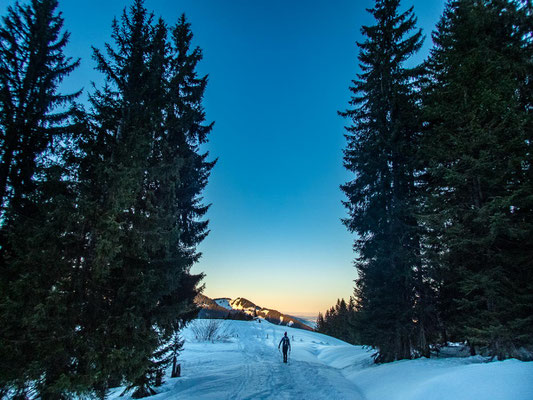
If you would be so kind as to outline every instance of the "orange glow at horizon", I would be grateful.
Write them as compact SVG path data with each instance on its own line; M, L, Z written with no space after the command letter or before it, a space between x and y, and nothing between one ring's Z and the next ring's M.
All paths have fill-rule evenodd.
M342 271L331 270L329 274L322 274L318 277L313 273L303 274L296 268L292 274L280 274L278 270L270 268L269 273L265 274L255 272L239 273L233 269L234 275L228 269L222 278L213 273L208 273L203 282L205 286L203 294L211 298L220 298L225 297L233 299L240 297L245 298L261 307L274 309L287 314L307 316L317 316L319 312L323 312L335 305L338 298L349 299L353 292L353 278L344 275L354 270Z

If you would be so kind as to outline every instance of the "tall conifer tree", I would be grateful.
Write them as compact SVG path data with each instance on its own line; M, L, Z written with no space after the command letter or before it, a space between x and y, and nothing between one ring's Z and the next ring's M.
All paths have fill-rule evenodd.
M427 64L429 76L425 87L424 108L427 125L422 153L428 162L426 212L428 224L428 255L432 258L440 285L440 307L447 332L452 338L469 341L472 346L488 347L491 354L503 358L510 356L524 357L519 348L532 345L531 327L533 302L531 296L532 267L531 239L532 235L531 170L531 98L527 88L531 81L532 64L531 41L531 11L517 2L505 0L457 0L449 3L434 35L435 46Z
M0 386L9 385L23 397L26 383L31 381L43 399L60 398L67 388L74 386L75 366L73 362L76 323L72 288L74 255L70 250L74 241L76 188L73 183L74 172L70 157L75 148L72 102L78 94L64 95L57 90L64 78L74 70L78 64L67 58L63 52L69 36L63 29L63 19L57 10L57 0L33 0L26 5L16 4L9 8L0 30L0 310Z
M193 302L202 275L191 275L190 268L200 258L195 246L207 235L207 221L200 220L207 211L200 198L213 165L200 150L200 145L206 141L212 125L204 124L205 116L201 103L208 78L197 78L196 67L201 58L201 50L189 48L192 37L189 25L183 16L170 34L163 20L155 22L152 15L147 12L141 0L137 0L121 19L113 22L113 39L116 46L107 45L107 57L95 49L99 69L106 77L107 85L92 96L93 112L89 124L92 128L83 145L86 156L82 177L86 190L82 200L86 218L87 256L85 260L86 292L84 331L93 347L88 347L86 365L92 367L99 376L94 386L103 398L109 385L125 381L133 391L136 398L154 393L151 386L160 383L161 371L168 365L180 343L178 330L198 312Z
M347 128L347 147L344 152L344 166L354 174L354 179L341 187L348 198L345 203L350 215L344 222L350 231L358 235L353 248L357 254L356 265L358 273L355 292L364 328L363 341L378 348L377 363L412 357L417 346L416 339L418 326L413 323L415 319L416 273L420 267L419 244L419 230L415 216L416 193L415 182L417 141L419 132L418 110L411 84L418 74L418 70L406 68L405 63L422 45L422 33L414 28L416 23L412 8L403 13L399 13L399 0L377 0L370 12L376 20L375 26L365 26L361 29L367 40L358 44L360 51L359 57L361 72L350 88L353 94L350 104L353 108L339 114L350 119L352 125Z

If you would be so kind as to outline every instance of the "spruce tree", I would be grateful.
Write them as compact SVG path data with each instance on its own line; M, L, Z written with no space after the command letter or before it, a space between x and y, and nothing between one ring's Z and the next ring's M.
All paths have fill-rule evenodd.
M26 5L16 4L9 8L0 28L0 310L0 387L10 386L19 396L23 396L30 381L42 399L58 398L69 388L75 386L75 366L73 361L76 323L72 287L75 234L74 204L77 195L74 179L75 166L70 162L75 148L75 128L72 123L72 102L78 94L64 95L57 90L64 78L79 64L67 58L63 52L69 36L62 28L63 21L55 0L33 0Z
M427 125L422 152L427 163L425 212L428 229L428 255L434 264L439 290L439 303L447 336L453 339L467 340L474 347L488 348L489 353L502 359L511 356L528 358L520 348L533 345L531 330L533 304L531 293L532 270L531 265L532 210L531 195L531 98L527 86L531 84L531 10L517 2L504 0L457 0L449 3L434 35L435 46L427 63L428 77L424 90L424 115Z
M316 327L316 331L322 333L326 333L325 319L323 314L320 312L319 311L317 318Z
M57 0L33 0L27 5L17 4L13 7L9 7L0 30L0 98L1 111L0 118L1 139L0 146L1 157L0 164L0 208L2 217L7 206L14 200L20 203L32 189L32 180L36 171L38 156L44 152L52 142L66 132L62 124L69 116L68 105L79 93L67 95L60 94L57 89L63 79L78 66L79 61L73 62L64 56L63 49L68 42L69 34L62 29L63 19L57 11Z
M208 222L200 219L207 213L208 206L202 204L201 193L205 187L214 162L207 161L208 153L200 152L200 145L205 143L213 124L206 124L202 101L207 83L207 76L197 77L196 64L203 58L200 48L191 49L192 33L186 18L183 14L172 30L168 56L167 84L162 111L164 117L162 129L156 143L160 144L159 150L153 154L147 190L155 232L159 247L150 258L157 264L162 276L160 288L161 303L156 311L160 325L160 345L159 354L151 360L151 367L136 383L137 387L149 387L171 361L174 363L181 344L178 334L179 329L196 315L197 310L193 300L197 293L196 287L203 275L190 275L190 269L199 258L197 246L207 235Z
M143 198L143 189L151 143L152 129L151 100L157 103L158 97L151 98L151 83L158 80L151 75L161 74L160 70L149 71L147 60L152 58L152 35L151 17L138 1L130 8L130 14L124 12L121 23L114 19L112 36L118 47L117 51L107 44L110 63L98 50L94 50L98 68L106 76L106 86L91 96L93 111L83 149L87 155L82 163L81 176L83 190L81 204L88 249L84 255L84 307L82 311L82 332L86 337L87 347L83 364L94 370L88 373L95 376L95 388L101 397L105 396L108 385L134 381L147 367L146 357L150 356L157 345L143 311L149 308L150 285L152 280L149 261L142 245L145 213L138 201Z
M213 164L206 160L207 154L200 153L200 145L205 142L212 126L206 123L202 103L207 77L196 77L196 65L201 59L201 50L190 50L191 31L183 16L170 34L165 23L147 12L142 1L138 0L113 26L114 46L106 45L107 57L95 49L99 70L104 73L108 84L91 97L93 112L88 124L90 130L83 143L86 154L81 176L85 189L81 204L84 210L87 242L85 263L86 295L83 331L88 337L85 364L99 375L94 384L99 396L104 398L108 387L124 382L137 398L155 393L151 387L161 383L162 371L174 358L181 347L178 332L197 312L194 301L202 275L191 275L190 269L200 256L195 247L207 235L207 221L201 220L207 211L200 198Z
M353 108L340 113L353 123L347 128L347 147L344 152L344 166L355 175L353 179L341 187L348 199L345 203L350 215L344 222L349 230L358 235L353 248L357 254L355 264L358 270L355 293L360 313L363 341L378 348L377 362L386 362L411 357L416 349L426 352L415 340L425 328L413 322L423 317L416 315L417 273L421 266L418 222L415 217L417 197L415 181L417 168L416 157L419 130L418 108L412 84L419 74L418 70L405 67L406 61L422 46L422 32L415 29L416 21L412 9L399 13L399 0L377 0L370 12L376 20L375 25L361 28L366 40L358 45L360 49L359 57L361 72L350 89L353 94L350 104Z

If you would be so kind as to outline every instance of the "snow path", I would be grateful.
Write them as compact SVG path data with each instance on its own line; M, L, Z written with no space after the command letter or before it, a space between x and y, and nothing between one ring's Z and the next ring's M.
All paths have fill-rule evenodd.
M252 326L253 335L244 336L239 342L239 348L244 357L244 372L236 391L230 394L228 398L237 399L328 399L365 399L360 394L358 388L344 377L339 370L318 362L299 361L292 353L288 364L282 363L282 356L277 348L284 329L271 324L261 323ZM293 354L298 354L298 342L292 342Z

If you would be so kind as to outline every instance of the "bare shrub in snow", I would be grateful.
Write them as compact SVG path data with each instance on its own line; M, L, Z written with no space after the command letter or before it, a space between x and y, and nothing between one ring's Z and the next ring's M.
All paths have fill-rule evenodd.
M197 319L191 326L191 330L194 336L197 341L201 341L222 342L227 341L233 336L233 332L230 328L226 321L215 319Z

